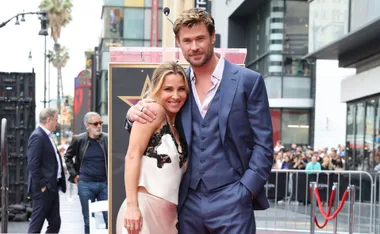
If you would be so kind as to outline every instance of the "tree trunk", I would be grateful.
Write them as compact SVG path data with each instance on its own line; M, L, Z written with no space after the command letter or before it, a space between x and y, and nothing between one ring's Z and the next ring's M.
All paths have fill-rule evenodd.
M57 78L57 102L58 114L62 113L61 112L61 92L60 94L61 90L61 86L60 88L61 85L60 80L61 72L61 68L57 68L58 75Z
M61 96L64 97L63 87L62 76L62 72L61 74L60 80L61 92Z
M57 69L57 102L58 116L62 115L61 114L61 92L60 94L61 86L60 88L61 84L60 82L61 78L61 67L58 66ZM57 141L59 145L61 140L62 134L62 129L61 118L58 119L60 119L59 126L60 124L60 128L59 137L58 135L57 140Z

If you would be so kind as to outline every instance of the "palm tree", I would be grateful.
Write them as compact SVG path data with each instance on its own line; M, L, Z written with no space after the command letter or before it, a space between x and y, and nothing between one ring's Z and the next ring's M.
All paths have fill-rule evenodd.
M62 69L66 64L69 58L67 50L64 50L59 43L59 39L61 34L61 29L67 25L72 20L71 11L73 5L71 0L42 0L39 6L40 10L44 9L46 10L49 21L50 34L54 42L54 49L55 63L53 59L53 66L57 68L57 104L59 115L60 113L60 104L61 90L63 95L62 80Z
M69 55L68 49L65 47L63 47L59 49L59 54L56 53L56 51L50 51L51 55L50 60L51 63L52 61L53 66L57 68L58 73L58 77L62 77L61 70L60 68L62 68L66 66L67 62L69 59L70 58ZM62 89L58 91L63 95L63 90L62 79L60 79L57 81L61 83L56 84Z

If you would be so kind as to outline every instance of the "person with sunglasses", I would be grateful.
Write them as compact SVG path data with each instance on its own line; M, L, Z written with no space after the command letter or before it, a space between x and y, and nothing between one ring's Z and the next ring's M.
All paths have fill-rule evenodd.
M108 175L107 171L108 163L108 135L102 131L102 126L103 122L99 114L95 112L87 112L84 117L84 124L87 131L78 135L73 137L72 141L64 156L66 165L70 175L69 181L78 185L78 192L81 204L84 223L85 234L90 233L89 226L89 216L88 201L91 200L92 202L96 201L108 200L108 185L107 181ZM107 229L108 225L108 212L103 212L103 217Z

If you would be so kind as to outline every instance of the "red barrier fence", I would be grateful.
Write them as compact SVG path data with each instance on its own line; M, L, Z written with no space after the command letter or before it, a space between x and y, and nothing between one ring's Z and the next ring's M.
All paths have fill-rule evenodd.
M349 229L349 233L352 234L353 232L353 221L354 213L355 191L355 186L351 185L347 187L342 197L341 202L338 207L334 209L334 213L330 217L331 210L334 204L336 185L338 183L334 183L334 184L330 197L328 209L327 214L324 210L320 196L318 187L316 182L311 182L310 185L309 191L311 198L311 212L310 233L313 234L315 233L315 224L318 228L323 229L327 225L328 221L332 220L336 218L343 207L349 194L350 196L350 212L349 214L350 218ZM316 200L320 211L325 220L323 224L320 225L315 214L316 210L315 200ZM334 229L334 234L337 231L335 222Z

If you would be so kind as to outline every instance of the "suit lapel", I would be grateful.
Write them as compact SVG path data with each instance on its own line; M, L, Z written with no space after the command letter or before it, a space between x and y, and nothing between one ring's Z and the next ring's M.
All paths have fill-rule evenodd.
M181 110L181 119L182 125L186 139L187 145L189 146L191 145L192 129L192 110L191 106L192 102L192 99L190 95L193 95L190 81L190 70L189 68L185 71L186 73L190 91L188 95L187 99L184 105Z
M50 143L48 143L51 147L53 153L58 152L58 155L60 155L58 150L55 144L54 145L55 145L53 148L53 146L51 143L50 137L48 136L44 130L40 127L39 128L40 130L45 137L45 139ZM54 156L55 157L56 157L55 153ZM57 162L57 160L54 161ZM61 164L62 166L62 163Z
M225 60L225 65L224 69L223 76L220 86L220 91L219 114L219 123L220 135L223 146L224 144L228 116L232 106L233 101L236 91L237 85L239 81L239 77L236 70L232 64Z

